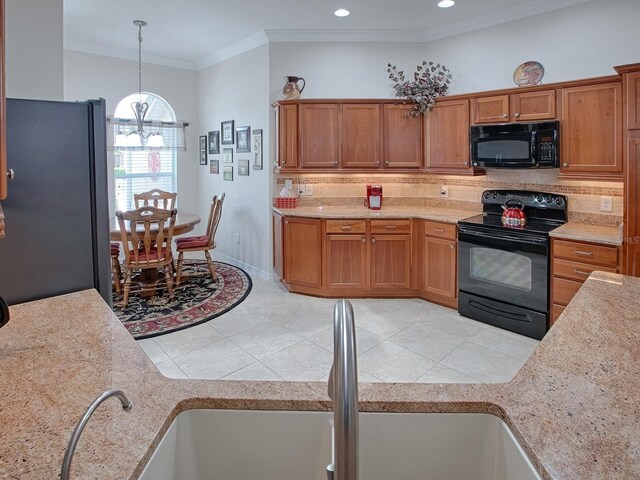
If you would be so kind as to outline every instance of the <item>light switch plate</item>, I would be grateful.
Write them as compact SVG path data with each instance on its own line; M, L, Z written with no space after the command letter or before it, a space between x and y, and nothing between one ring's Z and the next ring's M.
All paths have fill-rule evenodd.
M448 198L449 196L449 191L447 186L441 186L440 189L440 197L443 198Z
M291 190L293 189L293 184L291 179L286 179L284 183L286 189Z
M305 185L303 184L299 184L298 187L298 195L300 196L304 196L305 194Z
M305 184L305 195L308 196L312 196L313 194L313 184Z
M601 196L600 201L600 210L603 212L611 212L612 210L612 197L608 196Z

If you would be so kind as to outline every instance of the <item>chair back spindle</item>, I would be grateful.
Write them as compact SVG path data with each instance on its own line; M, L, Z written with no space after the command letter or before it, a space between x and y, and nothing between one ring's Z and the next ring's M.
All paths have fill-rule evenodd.
M177 197L177 193L168 192L158 189L154 189L142 193L134 194L135 209L146 206L150 206L167 210L174 210Z

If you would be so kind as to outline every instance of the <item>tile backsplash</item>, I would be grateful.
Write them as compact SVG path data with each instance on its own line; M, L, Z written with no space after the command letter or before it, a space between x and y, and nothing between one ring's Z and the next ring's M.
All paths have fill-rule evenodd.
M481 211L480 197L483 191L489 189L517 189L562 194L568 196L569 220L582 223L617 226L622 222L623 208L623 182L581 181L558 179L558 169L548 170L488 170L486 176L471 177L447 175L414 174L322 174L276 175L274 189L276 196L282 188L286 178L293 181L295 192L300 184L312 185L313 195L299 197L299 205L319 205L330 206L362 204L368 182L383 185L383 205L410 206L428 205ZM600 212L601 196L612 197L612 212ZM448 197L441 197L441 187L446 187Z

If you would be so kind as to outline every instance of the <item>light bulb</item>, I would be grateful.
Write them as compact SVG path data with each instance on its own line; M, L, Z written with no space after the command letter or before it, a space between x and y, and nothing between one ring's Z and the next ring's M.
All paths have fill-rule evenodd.
M334 12L334 15L340 17L345 17L349 15L350 15L350 11L346 9L340 8Z
M438 4L439 7L442 8L448 8L454 5L456 1L452 0L441 0Z

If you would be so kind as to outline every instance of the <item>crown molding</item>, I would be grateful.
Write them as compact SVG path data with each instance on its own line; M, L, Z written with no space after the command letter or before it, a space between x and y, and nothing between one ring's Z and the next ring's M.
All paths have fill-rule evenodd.
M83 42L68 39L64 39L63 48L67 50L128 60L138 62L138 52L115 48ZM177 68L192 70L197 70L197 65L191 61L156 55L146 54L142 53L142 61L145 63L154 64Z
M265 33L269 42L273 43L292 42L344 42L399 43L420 43L424 42L424 32L420 30L355 30L351 31L345 30L266 30Z
M422 41L426 43L481 29L506 23L528 17L553 11L587 2L592 0L532 0L523 4L506 8L460 21L441 25L424 31Z
M260 31L240 41L219 50L199 59L195 62L198 70L201 70L231 58L251 50L260 46L268 44L269 40L264 31Z

